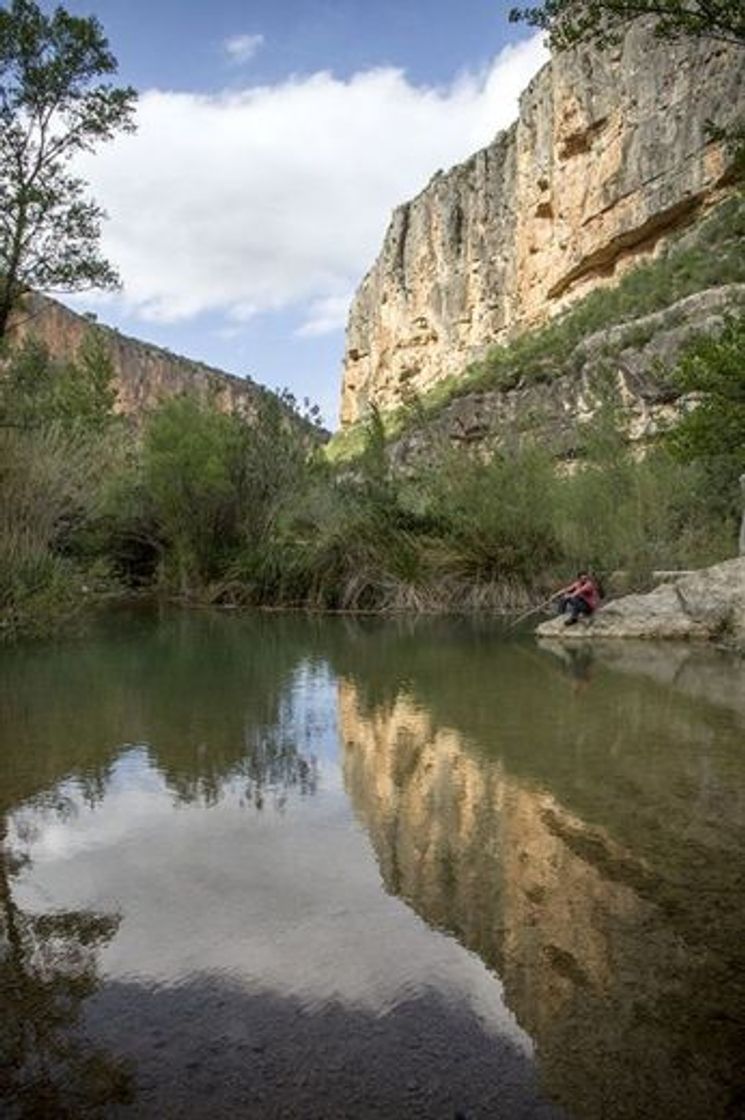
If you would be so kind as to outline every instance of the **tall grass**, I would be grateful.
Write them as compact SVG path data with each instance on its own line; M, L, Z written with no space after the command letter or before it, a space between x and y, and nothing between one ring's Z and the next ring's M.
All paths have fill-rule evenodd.
M31 342L6 359L0 380L0 639L31 633L47 633L81 610L106 578L107 560L94 550L86 536L100 514L106 481L115 470L120 457L122 435L112 415L111 365L97 338L91 337L82 345L78 362L54 363L42 346Z
M111 450L97 437L86 438L54 425L37 430L0 429L0 636L13 637L20 633L44 633L66 621L83 607L91 591L99 585L106 568L100 557L82 556L78 548L83 529L95 518L101 495L101 480L110 465Z

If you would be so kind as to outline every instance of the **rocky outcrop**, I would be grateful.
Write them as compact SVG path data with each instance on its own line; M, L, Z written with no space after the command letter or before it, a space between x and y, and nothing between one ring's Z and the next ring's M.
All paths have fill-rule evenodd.
M145 342L129 337L74 312L56 301L37 295L29 296L12 324L11 337L14 345L32 336L45 344L54 358L65 361L74 359L83 340L93 327L101 333L112 362L117 392L117 411L137 419L160 401L187 391L195 393L204 398L212 398L223 411L236 413L249 420L254 416L258 400L268 391L251 380L234 376Z
M414 426L391 442L389 454L395 466L404 469L447 448L477 446L480 451L495 452L526 437L537 438L559 458L572 459L582 456L582 426L592 420L609 396L618 403L629 441L642 445L671 425L686 405L667 381L665 371L695 334L718 332L727 314L745 311L745 284L730 284L691 295L658 312L597 332L583 340L558 370L549 363L541 378L521 379L513 388L476 391L455 397L422 426Z
M649 593L625 596L600 608L591 619L568 628L561 618L552 619L537 627L537 634L544 638L578 639L617 638L720 640L745 653L745 556L699 571L686 574L662 584Z
M723 146L711 141L706 122L728 123L745 107L744 52L709 42L671 44L657 41L643 21L632 29L621 46L604 51L584 46L559 55L535 78L522 97L518 122L464 164L436 177L420 195L395 211L379 258L361 285L350 312L341 411L342 425L357 421L371 402L385 408L398 404L408 388L421 392L448 375L457 375L490 344L503 341L517 330L544 321L596 286L613 282L630 264L647 256L719 198L727 183L728 159Z

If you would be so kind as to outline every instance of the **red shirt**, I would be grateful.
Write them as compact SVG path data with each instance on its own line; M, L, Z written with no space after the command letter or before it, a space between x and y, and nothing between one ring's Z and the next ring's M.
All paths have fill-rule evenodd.
M587 578L583 580L578 580L569 588L569 595L581 598L586 602L591 611L595 611L600 603L600 597L598 589L596 585L592 579Z

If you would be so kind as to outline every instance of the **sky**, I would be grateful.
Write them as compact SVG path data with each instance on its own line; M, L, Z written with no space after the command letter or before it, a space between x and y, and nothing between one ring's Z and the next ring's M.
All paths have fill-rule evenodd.
M487 143L516 117L518 95L548 56L539 38L507 19L510 2L492 0L214 0L64 0L69 11L100 18L119 63L118 80L140 91L137 134L119 138L83 160L80 170L109 216L103 232L103 250L120 272L124 287L118 294L88 294L64 300L133 335L320 404L327 426L336 427L347 312L354 290L376 257L394 207L422 189L436 171L453 165Z

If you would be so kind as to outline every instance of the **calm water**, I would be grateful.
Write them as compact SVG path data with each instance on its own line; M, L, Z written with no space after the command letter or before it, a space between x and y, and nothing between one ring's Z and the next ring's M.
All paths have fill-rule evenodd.
M5 1117L305 1118L728 1118L745 1116L745 664L712 651L627 645L566 653L525 638L506 640L495 627L441 622L412 624L144 613L112 615L83 639L0 652L0 1114Z

